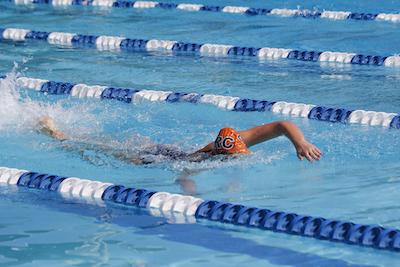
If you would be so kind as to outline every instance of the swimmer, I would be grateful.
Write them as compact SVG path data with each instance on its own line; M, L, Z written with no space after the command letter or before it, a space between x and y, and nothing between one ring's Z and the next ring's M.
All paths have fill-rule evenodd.
M71 139L56 127L54 120L47 116L40 119L38 126L39 131L66 144L66 149L83 151L89 149L111 154L114 157L127 162L138 165L155 163L151 156L161 155L171 160L201 161L210 157L221 154L225 155L250 154L249 148L255 145L280 136L286 136L292 143L296 151L297 157L301 160L315 161L320 159L322 155L321 151L314 145L307 141L299 128L293 123L289 121L278 121L262 125L249 129L241 131L237 131L232 128L224 128L220 130L214 142L211 142L204 147L192 153L185 153L175 146L171 145L152 145L147 147L142 151L133 153L128 149L116 149L110 145L99 143L76 142L74 147L66 142Z

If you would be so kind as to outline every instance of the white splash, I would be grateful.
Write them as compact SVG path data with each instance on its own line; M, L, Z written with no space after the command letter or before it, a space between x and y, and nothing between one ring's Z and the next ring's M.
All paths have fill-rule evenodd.
M88 125L96 122L95 116L88 111L93 108L89 105L69 105L69 108L64 107L65 101L62 100L55 103L42 102L37 100L33 101L30 97L25 94L25 90L20 92L16 82L18 74L16 70L17 64L12 71L13 72L8 73L6 78L0 80L0 131L15 132L37 129L38 120L44 116L49 116L53 118L60 127L60 128L71 129L72 124L75 132L77 130L87 132L93 132L95 128L93 125Z

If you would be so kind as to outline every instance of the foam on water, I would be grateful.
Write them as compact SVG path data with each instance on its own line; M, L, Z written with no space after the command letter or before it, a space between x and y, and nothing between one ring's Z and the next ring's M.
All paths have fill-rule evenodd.
M272 154L267 155L266 153L260 150L261 151L256 151L250 155L239 155L232 157L228 158L222 155L213 157L200 162L177 161L172 163L172 169L178 171L183 171L190 170L188 171L205 170L209 170L217 168L245 167L258 164L269 164L275 160L281 159L288 154L284 153L286 152L277 151Z

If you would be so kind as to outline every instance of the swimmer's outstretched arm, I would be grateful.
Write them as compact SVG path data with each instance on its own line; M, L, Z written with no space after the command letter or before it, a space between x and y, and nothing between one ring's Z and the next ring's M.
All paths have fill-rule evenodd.
M38 123L38 130L43 133L47 135L60 141L64 141L68 139L67 137L64 133L57 129L56 125L55 125L54 121L51 117L47 116L45 116L40 119Z
M148 164L141 158L130 154L125 151L117 151L111 146L105 144L93 143L89 143L79 142L75 145L67 143L63 145L63 148L69 151L75 151L79 153L83 157L84 150L90 149L105 152L120 160L137 165ZM57 128L53 119L49 116L45 116L40 119L38 123L38 129L40 132L60 141L65 141L70 139L67 135L58 129Z
M284 135L292 142L296 150L298 158L302 161L305 157L308 161L319 160L322 154L320 150L315 146L307 141L304 136L300 129L293 123L289 121L278 121L276 122L270 123L262 125L246 130L239 132L243 140L249 148L250 147L268 140ZM214 143L209 143L208 145L201 149L195 152L194 154L201 153L212 153L214 147Z

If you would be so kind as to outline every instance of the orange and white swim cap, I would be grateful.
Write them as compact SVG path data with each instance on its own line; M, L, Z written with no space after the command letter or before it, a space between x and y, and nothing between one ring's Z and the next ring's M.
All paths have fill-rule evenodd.
M231 128L224 128L222 129L221 129L215 141L214 142L214 152L217 154L230 154L241 153L246 154L250 153L250 152L247 147L247 146L243 141L240 135L235 129Z

